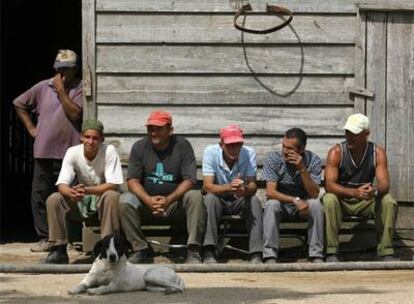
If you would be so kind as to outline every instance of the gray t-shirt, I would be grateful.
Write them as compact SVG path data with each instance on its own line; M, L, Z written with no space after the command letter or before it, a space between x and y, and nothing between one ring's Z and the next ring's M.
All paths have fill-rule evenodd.
M138 178L141 182L149 195L168 195L174 191L183 180L189 180L195 183L197 170L195 157L193 149L190 143L184 138L180 136L172 135L170 144L167 149L160 151L154 150L150 138L146 137L136 142L132 147L128 164L127 179Z

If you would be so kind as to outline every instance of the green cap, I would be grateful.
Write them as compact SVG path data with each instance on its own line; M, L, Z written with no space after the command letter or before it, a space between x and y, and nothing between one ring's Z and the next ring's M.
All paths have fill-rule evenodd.
M102 133L103 133L104 127L102 123L98 120L94 119L87 119L82 123L82 127L81 131L83 132L90 129L99 131Z

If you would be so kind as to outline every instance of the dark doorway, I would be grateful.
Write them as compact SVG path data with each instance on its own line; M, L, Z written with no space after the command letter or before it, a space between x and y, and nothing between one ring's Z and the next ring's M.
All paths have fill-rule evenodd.
M16 0L2 0L1 5L1 101L0 105L1 121L1 196L0 241L31 241L36 239L31 210L30 201L32 165L32 140L25 131L22 125L16 118L12 104L13 99L39 81L53 76L54 72L52 66L58 49L66 48L73 49L80 55L82 46L81 17L82 5L81 0L46 0L38 1Z

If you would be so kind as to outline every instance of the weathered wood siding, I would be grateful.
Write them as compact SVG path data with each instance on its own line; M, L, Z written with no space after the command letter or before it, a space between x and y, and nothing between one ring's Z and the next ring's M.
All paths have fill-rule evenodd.
M295 13L291 26L275 33L264 35L243 34L233 27L234 1L220 0L206 1L96 0L94 10L95 34L88 36L95 40L88 51L95 50L91 57L94 70L92 94L96 102L96 115L105 125L108 141L117 144L122 158L125 163L132 143L145 134L145 117L154 109L161 108L173 113L175 132L187 136L194 146L198 163L201 163L202 152L206 145L217 142L219 128L231 123L237 123L244 129L248 144L256 149L260 166L269 151L280 148L280 142L285 130L295 126L301 127L310 135L308 147L324 158L330 146L342 139L343 133L342 126L347 116L354 111L354 101L349 98L347 88L354 85L354 58L356 14L355 0L329 1L314 0L300 1L278 1L279 5L287 6ZM268 27L278 21L277 17L263 15L266 0L252 2L254 9L260 12L246 18L246 26L260 28Z
M359 69L355 77L355 82L357 86L366 88L375 94L374 98L367 99L365 105L365 112L371 119L371 139L385 147L387 151L391 185L391 193L401 202L414 202L414 164L412 156L414 141L414 90L413 83L414 71L413 67L414 57L414 3L398 6L391 3L387 6L372 6L362 7L360 24L366 28L357 31L357 37L364 37L356 49L358 58L364 60L357 65Z

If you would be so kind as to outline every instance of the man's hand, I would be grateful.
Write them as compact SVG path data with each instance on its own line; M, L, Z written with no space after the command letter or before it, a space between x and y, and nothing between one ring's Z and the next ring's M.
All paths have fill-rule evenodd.
M373 198L374 194L374 187L369 183L367 183L355 189L355 195L358 199L365 200L370 200Z
M31 137L34 138L37 136L37 129L38 128L34 127L28 130L28 131Z
M245 191L244 182L241 178L240 180L240 174L238 174L238 176L234 179L233 179L229 185L230 191L231 192L232 192L235 197L239 197L244 196Z
M155 216L166 216L166 210L168 209L169 203L167 197L158 195L159 196L152 196L151 199L151 203L150 201L152 211Z
M70 199L75 202L78 201L82 200L86 193L85 189L83 184L78 184L71 188L70 189Z
M309 203L303 200L298 200L295 202L296 208L298 211L300 216L305 217L307 217L309 213Z
M64 75L63 78L58 72L54 77L53 82L53 86L56 91L58 94L59 95L64 94L66 93L64 84L65 80L65 79Z
M290 150L286 159L286 161L290 164L294 165L297 170L299 170L306 169L305 165L304 165L302 156L298 153L293 150Z

